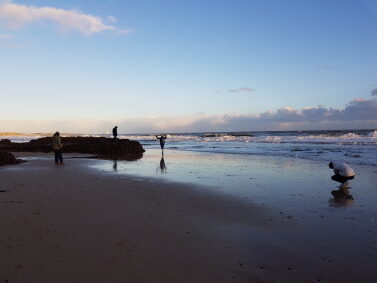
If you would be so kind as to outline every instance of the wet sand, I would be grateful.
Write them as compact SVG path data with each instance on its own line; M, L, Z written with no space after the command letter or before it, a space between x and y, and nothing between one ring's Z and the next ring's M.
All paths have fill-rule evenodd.
M81 158L66 158L64 166L55 166L51 155L37 154L17 154L21 156L32 156L27 163L0 168L0 196L0 282L303 282L377 282L377 215L375 204L377 200L376 171L374 167L356 167L358 175L352 185L353 200L335 200L330 192L336 189L336 184L329 179L330 172L320 164L308 161L260 157L256 158L228 155L183 153L171 151L165 154L166 172L161 172L159 151L151 151L139 162L112 162Z

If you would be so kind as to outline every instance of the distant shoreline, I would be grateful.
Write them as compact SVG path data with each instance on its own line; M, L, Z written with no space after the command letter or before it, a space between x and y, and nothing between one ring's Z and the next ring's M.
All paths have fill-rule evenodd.
M377 129L372 128L360 129L322 129L300 130L261 130L255 131L257 130L237 131L209 131L187 132L173 132L165 131L163 132L169 135L177 135L198 134L227 134L250 133L285 133L314 132L312 133L319 132L336 132L359 131L376 131ZM29 136L48 136L53 135L53 132L49 133L50 132L34 132L30 133L12 132L0 132L0 136L20 136L24 135ZM109 133L71 133L61 132L61 135L70 135L68 136L77 135L106 135L113 136ZM119 133L119 135L131 136L134 135L150 135L152 136L162 131L157 131L153 133L152 132L148 133Z

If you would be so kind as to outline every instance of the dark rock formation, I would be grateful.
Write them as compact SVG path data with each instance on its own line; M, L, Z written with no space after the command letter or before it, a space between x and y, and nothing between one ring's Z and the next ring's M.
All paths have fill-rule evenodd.
M7 145L5 144L11 144L11 141L8 139L1 139L0 141L0 145L3 144Z
M20 163L25 162L25 161L18 159L16 159L14 155L10 152L5 150L1 150L0 148L0 166L3 165L11 165Z
M144 150L142 146L139 142L126 139L116 139L101 137L62 137L63 153L84 153L93 154L98 157L107 158L132 159L137 159L142 157ZM52 137L44 137L25 143L8 143L0 142L0 149L4 149L15 152L52 152Z

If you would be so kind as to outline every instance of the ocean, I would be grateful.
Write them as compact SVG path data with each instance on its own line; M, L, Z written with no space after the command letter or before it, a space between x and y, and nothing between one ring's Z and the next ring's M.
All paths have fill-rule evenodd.
M371 129L369 130L349 130L293 131L235 132L181 133L167 133L168 137L165 146L166 150L173 149L181 151L188 151L218 153L250 155L278 156L323 161L341 161L353 164L377 166L377 129ZM150 148L159 148L159 143L153 134L144 134L124 135L120 134L118 137L122 139L138 140L147 151ZM0 139L9 139L14 142L24 142L45 136L41 134L6 135L2 134ZM81 136L106 136L111 137L111 135L102 134L80 135Z

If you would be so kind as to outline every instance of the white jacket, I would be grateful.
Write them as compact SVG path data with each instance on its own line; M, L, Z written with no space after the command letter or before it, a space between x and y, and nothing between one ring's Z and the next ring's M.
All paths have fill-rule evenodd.
M342 176L346 177L350 177L355 176L355 172L347 163L339 162L332 162L334 167L333 169L335 174L339 174Z

